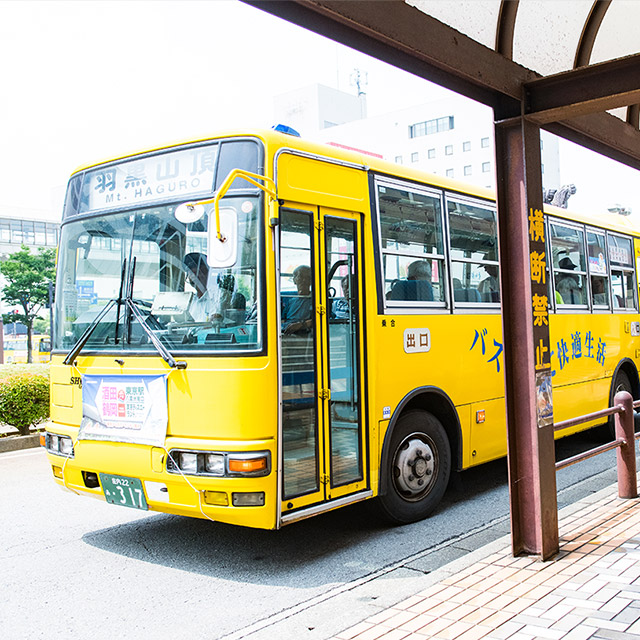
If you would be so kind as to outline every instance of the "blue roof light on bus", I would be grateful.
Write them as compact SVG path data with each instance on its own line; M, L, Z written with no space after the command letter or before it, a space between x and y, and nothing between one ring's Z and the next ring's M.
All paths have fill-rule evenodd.
M300 138L301 134L291 127L283 124L277 124L272 127L273 131L274 130L285 134L294 136Z

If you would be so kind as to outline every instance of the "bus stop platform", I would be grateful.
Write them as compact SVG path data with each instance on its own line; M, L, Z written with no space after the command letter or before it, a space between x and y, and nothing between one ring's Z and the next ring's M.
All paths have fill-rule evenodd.
M425 576L425 589L389 608L382 609L362 622L333 636L333 640L423 640L427 638L446 640L476 640L482 638L505 640L527 640L535 638L577 640L595 639L604 640L640 640L640 498L625 500L618 498L616 484L562 509L559 514L560 553L551 560L544 562L532 557L512 557L509 535Z

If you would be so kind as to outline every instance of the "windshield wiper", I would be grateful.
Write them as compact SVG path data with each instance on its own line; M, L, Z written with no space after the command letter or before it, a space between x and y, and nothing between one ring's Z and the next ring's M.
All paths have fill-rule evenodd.
M137 258L133 256L130 260L129 276L127 282L124 299L127 301L132 301L133 289L133 285L137 260ZM123 333L124 338L129 345L131 341L131 313L127 305L125 309Z
M135 304L132 299L127 297L123 299L111 299L96 318L95 318L87 328L63 361L63 364L68 365L72 364L85 345L91 335L104 317L114 305L125 305L127 311L131 313L140 324L155 348L170 367L180 369L186 369L187 365L186 361L177 361L166 348L155 334L148 326L144 317Z
M108 303L89 325L67 355L63 361L63 364L68 365L74 363L75 359L82 349L102 319L107 313L116 303L120 303L119 299L110 299Z
M157 336L148 326L144 317L132 299L128 297L123 301L131 313L138 321L158 352L163 358L172 368L183 369L187 369L187 363L184 361L176 361Z
M134 255L130 260L129 278L127 282L125 299L123 301L126 306L126 312L124 318L124 334L128 342L130 342L131 334L131 323L130 319L132 314L136 318L158 352L169 365L173 368L182 369L186 369L187 365L186 361L176 361L154 332L148 326L144 317L133 299L134 282L137 259Z
M113 306L117 305L114 340L114 344L118 344L118 329L120 318L120 311L123 300L124 285L127 261L125 259L122 266L119 293L118 297L111 299L99 314L94 318L74 345L63 361L63 364L68 365L73 364L76 358L96 328L104 317Z
M131 314L135 317L157 351L171 368L186 369L187 365L186 361L177 361L148 326L145 319L132 298L136 259L134 258L132 262L124 298L123 294L126 266L125 260L121 276L120 290L118 298L111 299L101 312L97 315L64 359L63 364L68 365L73 363L98 325L112 307L117 304L115 331L115 344L118 344L118 330L121 305L125 306L124 324L124 340L130 341L130 320Z
M120 321L120 314L123 297L125 277L127 269L127 260L124 258L121 272L121 276L119 292L118 298L116 299L117 309L116 314L116 318L114 330L114 344L118 344L119 336L118 338L118 333Z

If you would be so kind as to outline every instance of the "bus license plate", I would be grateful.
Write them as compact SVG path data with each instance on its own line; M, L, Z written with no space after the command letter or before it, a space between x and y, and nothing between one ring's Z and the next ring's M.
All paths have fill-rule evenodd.
M118 476L100 473L99 475L102 488L107 502L118 505L130 507L138 509L147 510L148 508L141 480L134 478Z

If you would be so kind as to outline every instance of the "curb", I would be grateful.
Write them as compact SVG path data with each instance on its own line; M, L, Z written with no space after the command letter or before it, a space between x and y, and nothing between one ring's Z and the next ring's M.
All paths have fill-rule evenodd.
M40 447L39 439L40 435L39 433L23 436L11 436L0 438L0 453L15 451L26 449Z

